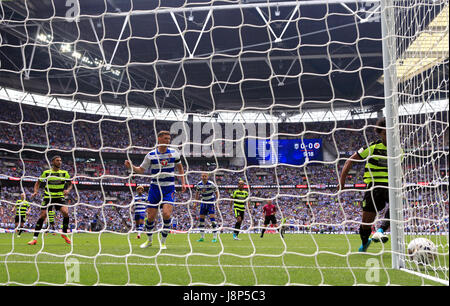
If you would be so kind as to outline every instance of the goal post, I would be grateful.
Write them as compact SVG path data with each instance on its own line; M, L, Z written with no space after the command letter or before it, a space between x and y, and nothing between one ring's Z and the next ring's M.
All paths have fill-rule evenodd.
M381 2L381 10L384 82L389 174L389 197L391 228L392 267L418 275L448 285L448 139L448 75L449 51L448 1L407 1L401 2L388 0ZM417 263L410 257L407 250L409 242L418 237L424 237L432 241L437 247L434 262L427 264ZM407 110L414 102L424 111L419 114L412 109ZM436 107L437 102L442 102L444 107L440 109Z
M384 80L385 110L386 124L387 146L389 185L389 198L391 238L392 258L392 267L395 269L403 268L402 256L403 234L403 220L402 213L403 205L401 187L402 189L403 179L400 158L401 160L401 148L399 128L398 96L397 87L397 77L396 62L397 62L395 26L395 12L394 1L389 0L385 1L381 1L381 18Z

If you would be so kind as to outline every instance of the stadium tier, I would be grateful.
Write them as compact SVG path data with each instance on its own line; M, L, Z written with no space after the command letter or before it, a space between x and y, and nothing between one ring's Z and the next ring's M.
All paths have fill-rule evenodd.
M449 285L449 212L448 199L449 159L448 34L449 0L176 0L154 1L128 0L0 1L0 285L210 285L223 286L268 285ZM192 292L183 301L193 299Z

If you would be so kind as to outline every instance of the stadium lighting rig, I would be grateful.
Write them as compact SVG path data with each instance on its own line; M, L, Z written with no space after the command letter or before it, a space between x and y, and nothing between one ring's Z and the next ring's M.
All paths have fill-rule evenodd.
M425 30L420 32L420 33L406 49L402 56L398 58L396 64L397 76L398 82L404 82L443 62L443 60L448 59L449 55L449 36L448 31L442 31L442 29L448 29L449 25L449 7L448 3L428 25ZM382 76L379 81L383 82L384 76Z
M121 73L121 70L107 67L103 60L97 57L89 55L88 53L81 50L77 50L73 48L72 44L66 43L61 43L58 49L61 53L66 55L87 65L91 67L97 68L101 68L103 73L108 73L116 77L120 77ZM43 43L48 44L53 43L53 36L42 32L37 35L37 40Z

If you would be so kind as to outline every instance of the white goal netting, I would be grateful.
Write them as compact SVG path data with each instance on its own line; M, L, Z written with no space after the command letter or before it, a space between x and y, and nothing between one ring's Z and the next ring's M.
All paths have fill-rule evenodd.
M404 156L402 165L403 179L402 198L404 199L403 208L404 225L403 223L404 240L401 247L405 252L405 268L441 279L448 284L448 269L449 265L448 250L448 200L448 155L449 141L448 108L449 104L448 87L448 60L449 56L448 35L449 6L447 1L435 2L424 6L417 4L413 6L402 4L396 7L397 41L397 70L400 140ZM407 246L414 238L427 238L435 244L433 260L429 262L419 263L408 255ZM441 110L435 108L434 101L443 101L445 108Z
M394 1L386 8L380 1L332 0L282 1L256 0L199 1L75 0L37 2L0 0L0 285L348 285L415 285L448 283L448 1ZM391 242L370 245L366 252L359 252L363 197L368 185L364 180L365 159L354 163L342 191L337 188L344 164L354 153L379 139L373 128L385 112L385 84L387 77L394 82L393 91L399 108L394 120L403 152L401 167L401 219L394 225L401 230L400 241L401 269L413 272L415 276L393 270ZM183 190L177 167L173 211L165 228L163 211L159 209L152 230L153 246L141 249L150 228L135 222L137 186L144 186L144 196L148 195L152 179L171 172L172 155L159 168L140 173L126 169L125 159L139 167L147 153L157 148L158 132L163 130L171 132L171 148L180 151L187 191ZM68 234L70 245L60 238L64 224L62 212L57 212L53 223L46 217L36 244L28 246L40 218L44 181L36 196L31 196L42 172L50 168L53 156L61 156L63 170L68 170L73 188L66 198L69 217ZM409 242L417 237L429 238L436 245L435 260L420 266L406 253ZM204 172L217 187L219 197L214 199L214 218L200 216L201 198L195 199ZM389 34L396 43L387 47L394 58L396 76L386 76L383 64L386 38L382 34L383 8L394 13ZM242 180L247 194L242 222L238 222L234 193ZM276 225L265 225L263 208L270 201L276 206ZM16 218L22 193L31 206L23 210L26 218ZM387 218L383 208L372 223L374 232ZM169 232L163 250L161 238Z

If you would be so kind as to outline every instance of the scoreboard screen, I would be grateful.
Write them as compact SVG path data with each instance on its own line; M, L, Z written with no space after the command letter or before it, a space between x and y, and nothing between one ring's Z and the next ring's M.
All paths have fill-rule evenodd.
M248 164L253 165L287 164L296 165L302 165L306 159L318 161L323 161L322 143L322 139L277 139L273 140L269 139L247 139L245 146L245 153Z

